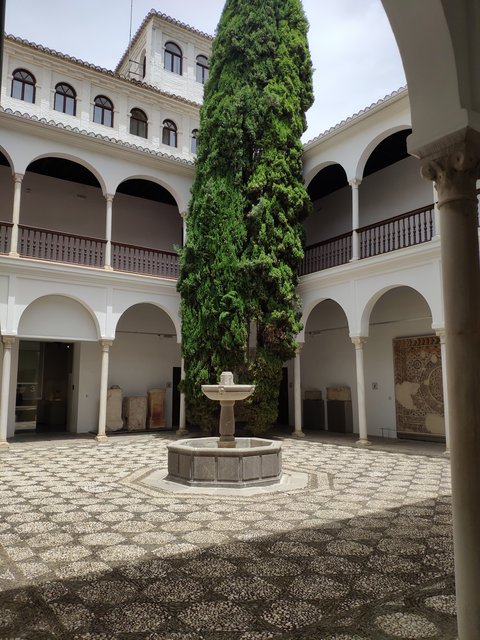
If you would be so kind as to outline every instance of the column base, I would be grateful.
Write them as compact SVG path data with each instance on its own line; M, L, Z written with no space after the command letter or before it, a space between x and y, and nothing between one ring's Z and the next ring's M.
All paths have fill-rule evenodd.
M355 442L355 446L360 447L367 447L372 445L372 443L367 439L360 439Z
M0 441L0 451L3 450L7 450L10 446L8 442L6 441Z
M106 435L102 435L98 434L95 436L95 440L100 443L104 443L108 441L108 437Z
M14 251L10 251L8 255L10 256L8 257L12 257L19 258L20 256L20 254L18 252Z
M303 431L299 430L296 430L291 433L292 437L300 438L304 438L305 437L305 433Z
M450 456L450 450L448 449L446 449L443 453L442 455L449 458Z
M186 436L190 435L190 432L185 428L180 428L176 431L176 435L179 436Z
M349 260L349 263L358 261L359 259L359 257L357 256L353 257Z
M109 271L114 271L113 267L111 266L104 265L104 270Z

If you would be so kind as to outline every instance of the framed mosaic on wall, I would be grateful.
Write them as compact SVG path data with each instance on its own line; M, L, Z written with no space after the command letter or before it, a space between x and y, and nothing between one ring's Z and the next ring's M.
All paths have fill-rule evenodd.
M397 430L397 437L432 440L445 439L444 407L443 400L442 367L440 341L436 335L400 338L393 339L395 388L395 399Z

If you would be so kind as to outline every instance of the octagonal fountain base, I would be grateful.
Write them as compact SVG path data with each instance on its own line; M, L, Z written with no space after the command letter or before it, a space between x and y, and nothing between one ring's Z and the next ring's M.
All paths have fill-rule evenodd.
M218 446L218 438L209 438L185 439L168 445L168 472L167 481L175 482L194 487L250 487L270 485L281 481L282 472L281 443L259 438L236 438L235 442L236 446L223 448Z

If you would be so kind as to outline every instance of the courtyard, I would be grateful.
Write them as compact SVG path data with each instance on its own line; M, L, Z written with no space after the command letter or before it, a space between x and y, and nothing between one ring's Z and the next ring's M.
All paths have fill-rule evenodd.
M452 639L456 637L451 510L450 465L440 446L377 440L370 449L357 449L349 439L309 436L301 440L283 436L283 470L303 473L306 479L304 486L277 492L230 495L173 491L147 483L148 475L166 469L167 444L176 437L168 432L148 435L115 436L102 446L89 438L25 441L19 439L0 455L0 638L96 640L131 639L168 640L337 640Z

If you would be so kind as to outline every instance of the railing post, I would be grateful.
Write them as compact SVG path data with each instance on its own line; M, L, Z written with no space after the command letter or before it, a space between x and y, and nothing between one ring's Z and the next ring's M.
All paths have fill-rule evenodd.
M352 191L352 254L351 261L355 261L359 259L360 255L359 246L359 237L358 233L359 223L359 186L361 183L361 179L355 178L349 181Z
M106 204L106 242L105 249L104 268L107 270L112 270L111 257L111 246L112 224L112 206L114 195L110 194L105 194Z
M20 216L21 194L21 187L24 174L16 173L14 175L14 195L13 202L12 223L12 227L9 256L19 257L18 248L19 222Z

